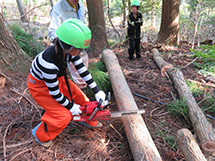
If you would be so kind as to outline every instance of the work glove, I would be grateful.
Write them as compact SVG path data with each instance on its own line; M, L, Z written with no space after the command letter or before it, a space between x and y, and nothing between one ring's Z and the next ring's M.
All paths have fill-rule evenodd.
M102 100L102 104L105 105L105 100L106 94L102 91L100 90L99 92L95 94L96 101L99 102L101 100Z
M71 114L74 115L78 115L82 113L82 111L80 109L81 106L77 104L74 103L73 107L70 109Z

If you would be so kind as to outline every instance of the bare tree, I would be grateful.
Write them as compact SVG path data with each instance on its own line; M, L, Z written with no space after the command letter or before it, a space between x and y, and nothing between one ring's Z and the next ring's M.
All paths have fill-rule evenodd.
M26 11L25 8L23 4L22 0L16 0L17 4L21 17L21 21L23 22L27 22L28 21L27 18L26 13L25 15Z
M157 38L155 41L155 43L159 43L179 45L179 10L180 0L163 0L162 9L162 18L161 23L160 30L158 34Z
M105 24L104 16L103 5L103 1L101 0L87 0L87 4L89 19L89 26L92 32L92 36L91 45L92 50L96 50L100 52L105 48L109 48L109 45L107 39Z

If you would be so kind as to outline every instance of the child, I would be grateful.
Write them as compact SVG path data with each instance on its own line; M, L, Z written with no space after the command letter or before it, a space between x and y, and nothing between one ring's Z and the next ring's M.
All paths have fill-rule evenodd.
M131 12L127 17L128 23L128 27L129 45L129 50L128 48L129 57L127 57L131 60L135 59L134 58L133 53L134 55L134 50L136 50L136 58L141 59L140 50L140 46L139 48L140 43L140 39L141 27L143 22L142 19L142 15L138 10L140 6L140 2L137 0L133 0L132 4L131 5Z
M48 30L48 35L52 43L57 38L56 31L57 28L66 20L70 18L76 18L80 20L86 24L86 15L83 4L82 4L81 0L59 0L52 8L50 12L50 22ZM71 76L74 82L78 87L84 91L87 86L87 83L82 79L72 63L71 64L70 62L68 67L70 71ZM79 55L81 58L87 69L88 67L88 54L83 50Z
M35 127L32 131L33 136L35 137L37 142L46 147L48 147L52 144L52 140L65 128L70 121L73 115L78 115L82 112L79 108L88 104L90 99L83 93L81 89L76 86L71 80L68 80L66 73L67 63L72 62L76 68L80 75L88 84L95 94L95 97L98 102L100 100L105 101L105 93L102 91L100 91L87 69L84 65L79 55L82 50L88 48L90 43L91 37L91 32L89 28L81 21L75 18L71 18L62 23L60 27L56 31L57 39L54 44L37 55L33 61L27 81L28 88L32 96L37 103L45 109L45 112L41 119L42 122ZM81 123L89 128L102 127L101 123L97 121L87 121Z

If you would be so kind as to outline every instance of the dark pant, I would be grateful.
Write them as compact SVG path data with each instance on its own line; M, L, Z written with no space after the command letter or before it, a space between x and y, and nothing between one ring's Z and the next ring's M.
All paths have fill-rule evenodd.
M140 52L140 45L139 47L140 43L140 38L138 38L130 37L129 40L129 49L128 47L129 58L130 60L134 58L133 53L134 55L134 50L136 50L136 58L140 58L141 57Z

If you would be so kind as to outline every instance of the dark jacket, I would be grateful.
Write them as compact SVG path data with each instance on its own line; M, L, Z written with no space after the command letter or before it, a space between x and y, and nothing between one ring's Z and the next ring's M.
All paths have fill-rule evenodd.
M128 35L129 37L134 36L134 38L140 38L141 29L140 31L140 29L143 23L142 16L142 14L141 13L137 11L137 16L136 18L134 17L132 12L127 16L128 24Z

